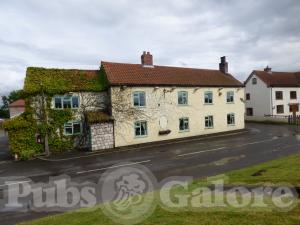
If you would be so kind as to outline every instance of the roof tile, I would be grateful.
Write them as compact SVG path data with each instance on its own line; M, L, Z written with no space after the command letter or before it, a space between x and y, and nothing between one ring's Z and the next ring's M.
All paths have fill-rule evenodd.
M217 70L186 68L177 67L161 66L146 67L139 64L130 64L120 63L106 62L102 62L108 80L111 85L129 85L136 86L140 85L147 86L147 85L152 86L156 85L159 86L163 85L166 86L194 86L231 87L241 87L244 85L236 79L230 74L225 74Z

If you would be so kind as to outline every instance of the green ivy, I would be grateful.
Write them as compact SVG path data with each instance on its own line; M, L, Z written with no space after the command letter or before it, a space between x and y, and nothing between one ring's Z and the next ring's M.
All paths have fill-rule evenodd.
M78 92L83 91L87 92L89 91L93 92L97 92L105 90L108 86L108 82L105 76L101 70L86 70L64 69L50 69L34 67L29 67L27 69L24 87L24 94L30 95L32 96L40 94L42 88L46 94L52 96L57 94L61 94L69 92Z
M29 67L26 73L23 95L26 102L26 107L25 112L20 116L5 122L3 126L8 131L10 144L10 148L12 155L16 154L22 159L28 159L36 155L44 152L44 144L38 144L36 141L36 134L41 135L44 139L47 133L50 152L56 152L67 151L73 149L74 141L75 137L71 136L65 136L63 128L65 123L73 119L74 115L74 111L70 109L62 110L55 110L51 109L51 101L53 96L57 94L63 94L71 92L98 92L106 90L108 87L108 82L105 73L103 69L91 71L85 70L50 69ZM31 103L36 100L34 96L44 96L46 103L46 111L48 115L48 123L43 119L37 117L37 109L33 108Z
M28 159L37 154L43 152L43 146L36 143L37 124L30 114L24 114L4 122L3 127L8 131L11 154L13 155L17 154L21 159Z

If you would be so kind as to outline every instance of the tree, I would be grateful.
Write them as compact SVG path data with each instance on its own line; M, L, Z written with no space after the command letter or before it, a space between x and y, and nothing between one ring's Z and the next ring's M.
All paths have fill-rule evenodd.
M0 118L9 118L9 104L10 104L15 101L22 98L23 94L23 91L21 90L15 90L11 92L10 92L8 96L2 96L2 102L3 104L0 109Z

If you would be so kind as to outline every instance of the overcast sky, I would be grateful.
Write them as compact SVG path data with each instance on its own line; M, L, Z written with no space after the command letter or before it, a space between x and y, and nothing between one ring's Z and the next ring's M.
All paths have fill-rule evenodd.
M168 65L218 69L219 57L226 55L229 62L229 70L242 82L253 69L261 69L268 65L277 71L300 71L300 0L210 0L206 1L194 0L83 0L0 0L0 96L12 90L22 88L27 66L36 66L66 68L98 69L101 60L134 63L140 63L140 56L143 50L150 51L154 56L154 63L158 65Z

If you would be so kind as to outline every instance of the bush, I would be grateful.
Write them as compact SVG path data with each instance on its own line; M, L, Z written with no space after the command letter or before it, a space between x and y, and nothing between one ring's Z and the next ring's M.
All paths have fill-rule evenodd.
M35 155L43 151L43 145L36 143L36 128L37 128L36 124L30 115L23 114L19 116L7 121L5 121L3 125L4 129L8 131L9 140L10 146L10 151L12 155L17 154L20 159L25 160L31 158Z

